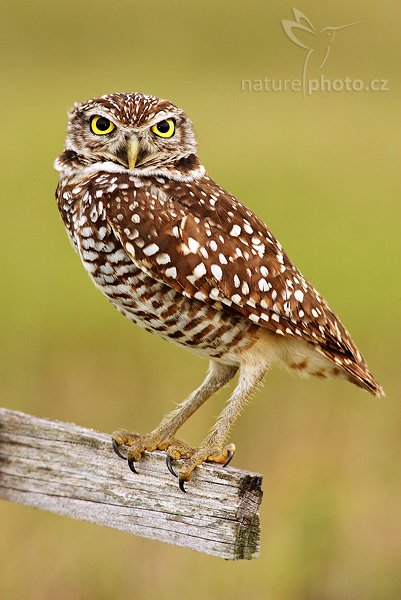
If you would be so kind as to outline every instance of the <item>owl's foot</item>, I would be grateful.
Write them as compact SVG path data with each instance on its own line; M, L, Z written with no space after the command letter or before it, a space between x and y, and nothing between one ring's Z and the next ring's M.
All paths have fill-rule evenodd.
M112 434L112 442L115 453L121 458L128 461L128 465L133 472L137 474L135 463L140 461L144 452L152 452L156 450L165 450L169 447L179 447L182 453L186 452L189 457L194 451L189 445L173 437L161 440L157 435L151 433L144 435L129 432L125 430L118 430ZM121 451L121 446L127 446L127 455L125 456Z
M128 465L133 472L137 473L135 466L135 462L139 461L145 451L153 451L157 449L157 441L153 439L151 435L141 435L136 433L132 433L125 430L118 430L112 434L112 438L113 448L117 455L121 458L128 461ZM127 446L127 456L124 456L121 451L121 446Z
M193 472L195 468L204 462L210 462L220 464L224 467L229 464L235 452L235 444L230 444L224 448L216 448L216 446L206 442L197 450L186 443L174 437L162 440L156 435L151 433L146 435L142 435L124 430L118 430L112 434L112 440L113 448L117 455L121 458L128 461L128 465L133 472L137 474L135 463L140 461L144 452L152 452L156 450L165 450L167 454L166 463L169 471L179 479L179 487L184 492L186 491L184 486L185 482L190 480ZM174 470L172 461L181 460L181 466L177 474ZM122 445L127 447L127 454L125 457L121 450Z
M223 448L212 447L206 443L198 449L194 449L184 443L180 443L172 445L167 448L167 454L166 463L170 472L179 479L179 487L185 493L185 482L189 481L195 468L205 462L209 462L221 464L225 467L229 464L235 452L235 444L230 444ZM183 460L177 475L172 466L172 460Z

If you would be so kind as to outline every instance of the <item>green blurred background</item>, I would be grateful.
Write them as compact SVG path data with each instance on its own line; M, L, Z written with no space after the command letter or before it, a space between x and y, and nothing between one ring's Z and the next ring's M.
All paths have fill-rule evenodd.
M311 279L346 323L388 395L379 401L345 382L300 381L275 368L231 433L238 449L235 465L264 473L261 559L249 562L234 563L6 503L0 507L0 597L9 600L91 600L138 598L238 600L242 598L284 600L401 599L401 451L399 387L400 248L399 243L399 2L362 1L333 3L302 0L296 5L319 28L357 22L353 27L337 33L324 72L326 78L388 79L389 92L318 93L304 99L298 92L241 92L242 79L300 79L305 53L285 37L280 19L292 19L292 2L133 1L56 3L45 0L29 3L18 0L2 5L2 180L1 215L2 269L0 370L3 406L111 432L120 426L147 432L202 379L208 363L136 328L115 311L93 286L69 244L54 201L57 176L51 165L63 146L67 110L73 102L112 91L142 91L169 98L189 112L198 135L200 155L211 176L245 202L266 221L300 269ZM223 405L226 392L213 399L183 428L183 437L198 444Z

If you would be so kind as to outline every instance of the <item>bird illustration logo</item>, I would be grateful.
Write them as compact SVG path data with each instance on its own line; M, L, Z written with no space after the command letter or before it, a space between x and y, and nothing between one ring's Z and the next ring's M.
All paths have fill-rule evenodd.
M325 27L320 30L316 30L309 18L296 8L293 8L293 13L295 20L282 20L282 26L288 38L294 43L307 51L306 57L304 63L302 81L304 94L305 92L306 77L308 72L317 72L322 70L326 62L337 31L342 29L349 28L357 23L352 23L336 27Z

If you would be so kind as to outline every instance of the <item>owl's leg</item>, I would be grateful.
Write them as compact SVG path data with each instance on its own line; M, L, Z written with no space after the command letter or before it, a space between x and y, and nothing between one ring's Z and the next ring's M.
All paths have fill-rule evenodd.
M216 423L199 448L189 457L184 459L183 463L179 471L179 484L182 491L186 491L183 484L191 478L193 470L199 465L205 461L220 463L226 465L230 460L235 450L234 444L230 444L224 448L224 443L231 427L244 406L248 398L261 382L267 370L268 366L265 362L257 363L243 363L240 368L240 374L238 384L230 398L227 405L220 415ZM174 457L178 456L173 445L167 452Z
M199 388L194 391L190 396L176 407L173 411L163 418L159 426L147 435L141 435L121 430L114 432L112 436L114 450L121 458L125 458L118 448L123 445L128 445L127 457L130 468L135 472L134 461L139 461L144 451L165 450L171 445L181 449L181 455L188 455L194 452L190 446L173 437L176 432L193 413L209 398L235 376L238 369L236 366L224 365L215 361L211 360L207 376Z

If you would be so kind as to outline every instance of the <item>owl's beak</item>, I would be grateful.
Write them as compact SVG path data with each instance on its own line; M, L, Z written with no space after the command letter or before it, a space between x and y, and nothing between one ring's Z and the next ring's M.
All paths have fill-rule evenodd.
M138 138L134 135L132 135L129 139L127 143L127 152L129 169L133 169L135 167L140 148Z

